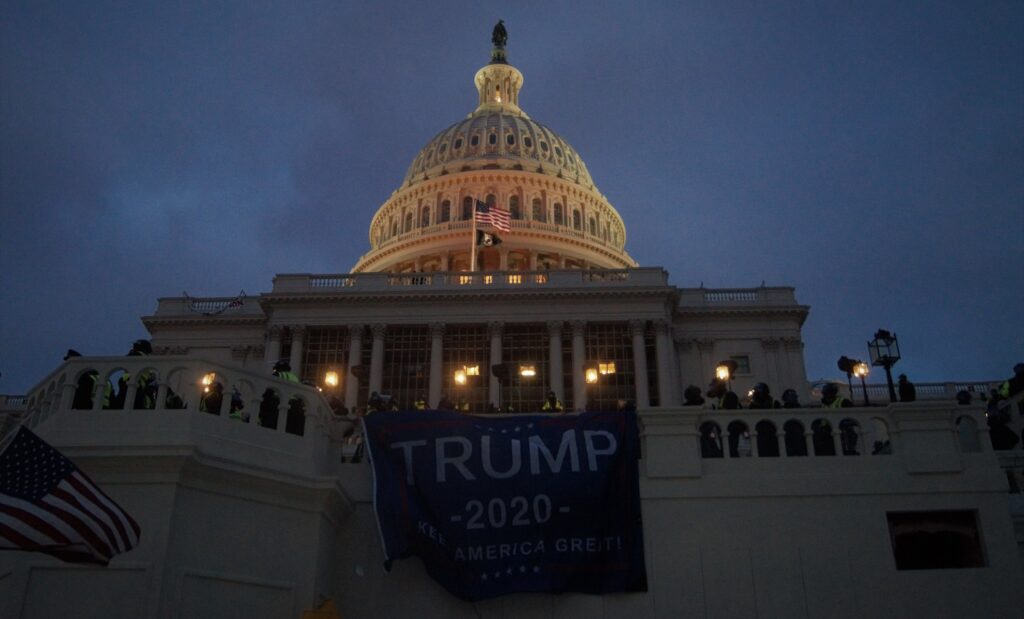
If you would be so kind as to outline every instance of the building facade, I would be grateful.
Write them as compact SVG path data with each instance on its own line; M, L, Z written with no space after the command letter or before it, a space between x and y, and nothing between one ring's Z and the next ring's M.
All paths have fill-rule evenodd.
M73 459L137 519L143 530L141 545L101 570L65 565L44 556L0 554L0 617L297 617L331 599L340 616L421 617L759 617L1018 616L1021 606L1021 556L1007 499L1007 479L989 442L983 410L940 400L871 408L730 410L681 405L686 385L706 386L722 360L736 363L731 387L741 394L762 381L776 394L789 387L808 397L801 328L809 312L790 288L690 289L672 286L664 269L638 266L625 250L626 230L620 213L600 194L579 154L556 133L529 118L518 103L523 77L499 46L476 76L478 108L434 137L414 160L398 190L379 207L370 224L370 249L347 274L278 274L269 292L248 298L163 298L144 322L152 337L152 356L73 358L58 367L25 396L23 421ZM478 415L494 410L536 411L550 390L571 410L609 410L634 402L642 425L641 493L650 591L625 595L514 595L472 605L444 593L415 559L400 561L386 574L373 515L369 466L344 456L359 430L330 410L331 396L358 412L376 391L408 407L415 399L463 401ZM500 245L471 248L475 202L508 208L512 222ZM231 419L231 397L216 410L202 406L204 376L212 376L246 405L248 422ZM78 387L93 372L113 389L128 389L120 407ZM269 368L282 358L315 387L274 378ZM138 398L141 376L154 376L158 386L152 402ZM278 409L266 415L267 390L275 393ZM323 380L329 370L341 375L336 387Z

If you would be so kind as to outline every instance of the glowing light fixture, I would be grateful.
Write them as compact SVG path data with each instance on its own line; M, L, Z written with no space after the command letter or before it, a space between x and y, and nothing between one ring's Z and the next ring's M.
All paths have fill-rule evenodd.
M325 373L324 382L325 385L330 388L336 388L339 384L339 376L338 372L334 371L329 371Z
M725 381L729 381L731 375L730 370L728 366L723 364L716 367L716 377L720 380Z
M867 376L870 372L868 364L863 362L859 362L853 366L853 374L859 377L863 378Z
M594 368L587 368L585 371L585 377L586 383L591 384L597 383L599 376L598 370Z
M609 362L605 363L598 363L598 371L601 375L605 375L612 374L616 373L616 367L614 362Z
M531 364L527 364L519 366L519 372L522 377L528 378L536 376L536 370L535 365Z
M468 376L479 376L479 368L478 364L473 366L468 366L464 367L465 375Z
M467 381L467 377L465 369L461 369L454 372L454 382L458 385L465 385Z

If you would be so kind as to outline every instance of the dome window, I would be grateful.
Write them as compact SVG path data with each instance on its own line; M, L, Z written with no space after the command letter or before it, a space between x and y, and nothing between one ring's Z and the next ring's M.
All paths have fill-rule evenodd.
M442 154L445 152L447 145L447 143L444 143L440 145L438 149L438 152Z
M536 221L542 222L546 222L546 214L541 202L540 198L534 198L532 202L532 219Z
M454 143L454 144L453 148L457 150L461 148L463 143L463 142L462 138L458 138Z
M563 206L559 203L554 204L554 223L557 225L564 225L564 215Z
M488 138L488 141L490 145L495 145L497 142L497 136L495 133L491 133Z
M451 211L451 202L448 200L444 200L441 205L439 216L439 223L444 223L450 221Z
M467 196L463 199L460 220L468 220L472 218L473 214L473 210L474 202L472 197Z
M559 158L563 157L563 154L560 148L561 147L556 146L554 149L556 154Z
M579 210L574 210L572 214L573 224L573 229L577 230L581 230L582 226L581 215Z
M532 138L531 138L527 136L523 139L524 146L527 148L531 148L533 147Z
M506 141L509 146L514 146L516 141L515 138L514 134L509 133L506 137Z
M522 219L522 212L521 210L518 196L511 196L509 199L509 207L510 215L511 219L520 220Z
M471 146L477 146L479 143L479 136L474 134L471 138L470 143Z
M545 152L548 152L548 146L546 142L542 141L540 143L541 150Z

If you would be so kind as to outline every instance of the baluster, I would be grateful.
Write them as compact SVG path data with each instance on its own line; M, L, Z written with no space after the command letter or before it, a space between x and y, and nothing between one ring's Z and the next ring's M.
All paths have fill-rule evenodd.
M779 453L780 458L784 458L788 457L786 451L785 430L777 432L777 438Z
M813 443L813 432L809 430L804 432L805 439L805 443L808 456L812 456L812 457L817 455L814 450Z
M161 411L166 409L166 400L169 388L166 382L162 381L158 383L156 400L155 405L155 410Z
M835 453L838 457L844 455L844 451L843 451L840 431L839 431L837 426L832 432L832 436L834 445Z
M750 433L751 449L751 456L755 458L759 458L758 434L755 430Z
M727 459L731 459L730 448L730 442L731 434L727 431L720 435L722 442L722 446L723 458Z

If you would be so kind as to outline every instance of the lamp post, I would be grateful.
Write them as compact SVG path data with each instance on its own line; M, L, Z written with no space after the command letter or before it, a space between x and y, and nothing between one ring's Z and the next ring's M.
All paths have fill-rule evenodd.
M866 363L859 361L853 366L853 373L859 377L862 383L862 387L864 398L864 403L865 407L871 406L866 388L866 377L869 373L869 367Z
M897 402L897 394L892 380L891 369L893 365L901 359L900 354L898 340L895 334L880 328L874 335L874 339L867 342L872 366L881 366L885 368L889 394L891 402Z
M839 358L837 362L837 365L840 370L846 373L848 380L848 387L851 401L853 397L852 380L852 376L854 372L854 368L858 361L849 358L844 355Z

